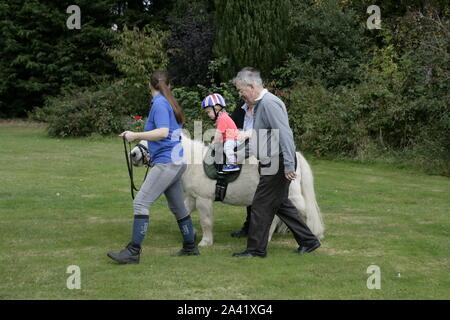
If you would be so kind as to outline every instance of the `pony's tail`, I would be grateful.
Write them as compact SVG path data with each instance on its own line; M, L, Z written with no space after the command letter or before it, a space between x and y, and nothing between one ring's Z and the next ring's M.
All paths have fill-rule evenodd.
M312 171L308 163L304 157L298 151L297 158L299 168L297 168L297 174L300 175L300 181L302 194L304 198L305 202L306 222L311 231L315 235L320 239L324 238L324 233L325 229L320 209L317 203L315 194L313 176Z

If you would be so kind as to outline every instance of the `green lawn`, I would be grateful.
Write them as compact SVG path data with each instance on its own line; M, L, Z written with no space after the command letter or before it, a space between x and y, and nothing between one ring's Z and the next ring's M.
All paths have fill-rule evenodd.
M300 256L293 253L297 245L290 234L275 235L269 246L269 256L265 259L235 259L231 253L245 249L245 240L230 238L229 233L242 225L246 209L215 204L215 245L202 249L199 257L170 257L181 245L181 237L174 218L167 208L165 199L159 199L152 209L150 226L139 265L116 265L105 256L107 251L120 249L129 241L133 216L128 177L123 157L122 142L119 138L57 139L47 137L43 127L35 124L2 122L0 126L0 253L0 299L450 299L450 179L439 176L430 176L404 169L395 169L385 165L367 165L344 162L309 160L314 172L317 195L327 229L322 247L312 254ZM72 264L81 268L81 290L66 288L67 269ZM378 265L381 271L381 289L369 290L366 285L369 275L365 272L370 265ZM193 216L196 229L201 230L196 211Z

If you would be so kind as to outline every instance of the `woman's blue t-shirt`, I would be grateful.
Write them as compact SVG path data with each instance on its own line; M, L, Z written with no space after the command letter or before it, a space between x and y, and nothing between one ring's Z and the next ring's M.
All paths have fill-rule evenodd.
M156 163L161 163L178 162L182 160L183 156L183 151L181 143L181 133L182 125L177 122L174 112L168 100L160 92L151 101L152 105L149 114L144 130L149 131L159 128L169 128L169 133L167 137L158 141L148 141L148 148L152 165Z

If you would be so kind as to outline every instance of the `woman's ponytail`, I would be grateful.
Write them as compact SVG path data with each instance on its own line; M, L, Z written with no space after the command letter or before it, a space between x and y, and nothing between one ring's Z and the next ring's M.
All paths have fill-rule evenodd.
M173 110L178 123L182 125L185 121L184 113L181 107L173 95L170 88L170 84L169 73L162 71L155 71L151 76L150 82L153 88L160 91L169 102Z

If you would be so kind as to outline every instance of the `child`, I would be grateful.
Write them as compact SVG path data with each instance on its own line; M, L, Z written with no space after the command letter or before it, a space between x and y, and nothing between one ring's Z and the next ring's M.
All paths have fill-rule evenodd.
M226 105L224 98L219 94L213 93L205 98L202 103L202 107L210 118L214 121L217 127L216 135L215 135L213 143L224 143L224 152L226 156L226 164L221 171L226 172L239 171L240 169L237 163L237 156L234 150L237 145L238 130L234 122L224 109Z

